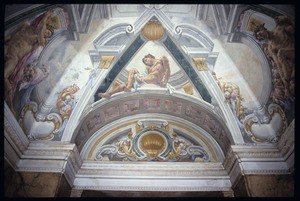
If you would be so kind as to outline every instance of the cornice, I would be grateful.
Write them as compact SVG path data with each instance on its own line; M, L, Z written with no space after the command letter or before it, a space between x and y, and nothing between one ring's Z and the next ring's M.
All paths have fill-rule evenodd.
M231 179L232 185L233 183L233 187L242 175L253 174L290 174L292 168L290 164L290 158L286 157L286 159L279 150L278 147L272 144L256 144L252 143L250 144L236 145L232 145L230 150L227 153L223 164L229 175Z
M74 186L75 189L92 190L115 190L134 191L229 191L232 189L229 187L210 187L212 188L206 187L165 187L159 187L139 186L140 187L132 186L83 186Z
M119 178L115 179L93 179L93 183L89 185L85 185L91 179L81 179L77 178L74 183L74 189L99 190L123 190L127 191L131 190L138 191L226 191L230 190L231 186L229 179L221 180L213 180L191 179L160 179L156 178L142 179L128 179L127 181Z
M15 150L20 155L26 150L29 144L29 142L25 134L18 123L14 116L7 105L5 101L4 104L4 136L11 145Z
M55 141L43 142L35 141L30 143L27 150L23 154L20 158L16 167L16 171L42 172L56 172L64 174L66 178L70 185L72 185L79 168L81 167L81 161L79 153L75 144L71 144L66 142L53 142Z

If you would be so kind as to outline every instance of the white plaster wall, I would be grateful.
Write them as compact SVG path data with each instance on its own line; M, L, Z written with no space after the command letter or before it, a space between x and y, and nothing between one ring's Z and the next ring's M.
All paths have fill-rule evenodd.
M262 87L264 77L263 76L262 67L259 60L255 54L250 48L243 44L237 43L226 43L223 45L225 50L229 56L234 62L237 69L242 76L238 77L229 71L225 69L219 69L217 76L224 77L224 81L228 81L237 80L238 82L237 84L241 83L241 93L245 100L245 105L251 106L253 105L252 100L253 96L258 97L262 93L263 85ZM249 88L248 90L243 89L248 87L244 85L247 84ZM251 90L253 94L246 91Z
M203 21L198 21L192 18L177 18L173 17L172 21L175 25L180 24L190 24L196 27L204 33L211 39L214 44L213 52L218 52L219 54L217 59L213 70L214 70L218 78L223 78L219 81L228 82L232 82L236 84L240 87L241 94L244 99L243 104L246 107L251 108L255 108L258 106L258 102L255 97L259 96L262 92L261 80L263 79L262 75L261 66L259 61L257 57L251 49L245 45L240 43L227 43L227 35L221 36L215 36L216 30L213 30L213 25L208 25Z
M90 50L94 50L93 41L104 31L110 27L119 23L134 23L136 19L134 18L124 18L103 19L99 19L92 21L88 34L80 34L80 41L71 41L69 47L60 47L63 48L67 48L67 54L70 59L65 62L61 68L64 68L63 75L56 75L61 77L59 82L54 85L48 97L44 100L49 105L54 105L55 107L59 92L69 85L75 84L81 89L74 96L79 99L81 96L81 94L87 86L86 84L89 79L90 70L93 66L88 52ZM60 63L56 65L61 65Z

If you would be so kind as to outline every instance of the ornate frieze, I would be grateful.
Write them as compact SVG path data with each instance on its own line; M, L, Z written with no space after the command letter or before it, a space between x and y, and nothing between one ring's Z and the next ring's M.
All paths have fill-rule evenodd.
M141 129L137 134L129 132L126 138L120 139L115 140L112 144L107 144L100 147L95 156L95 160L101 161L106 159L112 161L118 160L125 161L191 161L210 161L209 155L203 147L198 145L195 145L185 138L174 133L170 136L167 132L167 130L163 129L164 125L157 127L152 125Z
M77 128L83 128L82 132L86 131L84 139L78 140L75 137L75 142L82 142L79 144L83 145L93 133L114 120L133 115L142 114L146 112L158 112L162 114L168 114L176 116L180 116L180 118L184 118L201 127L209 133L219 142L222 149L226 149L230 146L229 134L227 129L222 122L206 104L202 104L202 100L198 99L191 102L191 98L188 99L180 93L174 92L172 97L165 95L163 89L155 93L151 91L152 95L149 94L147 89L140 89L139 93L135 93L129 96L125 96L128 94L118 94L118 98L115 96L107 100L103 100L94 105L93 110L89 115L82 119L82 123ZM140 92L144 94L143 96L139 96ZM80 129L76 132L78 133ZM76 137L78 134L75 134Z
M175 101L166 99L165 102L164 106L166 107L164 109L169 112L172 112L177 114L181 114L182 111L181 111L183 107L183 104L180 102Z
M88 160L107 161L180 161L189 162L196 161L200 162L215 161L221 161L223 157L222 150L212 137L208 133L197 126L188 122L185 120L175 119L167 115L157 115L157 119L153 119L145 118L145 115L138 115L130 116L118 120L118 127L114 123L108 124L104 127L96 132L87 142L81 142L85 145L80 145L83 158Z
M119 105L113 105L115 106L108 107L105 109L104 110L104 117L105 121L108 121L115 118L119 117L120 115Z
M138 111L139 109L140 111L140 104L139 100L128 100L130 101L125 101L123 104L123 109L124 113L128 113L127 114Z
M87 132L90 132L96 125L101 123L102 122L100 116L100 114L95 114L87 123Z

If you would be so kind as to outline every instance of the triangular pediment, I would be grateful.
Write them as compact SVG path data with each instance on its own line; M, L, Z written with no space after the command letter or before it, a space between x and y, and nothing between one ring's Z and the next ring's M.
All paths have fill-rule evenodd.
M163 33L159 36L161 30L165 31L164 24L158 21L156 17L152 17L150 21L148 21L134 41L131 44L120 56L115 56L111 55L111 59L108 63L104 61L107 56L102 56L99 63L99 68L108 68L109 72L103 82L102 82L94 95L94 100L97 101L102 98L100 94L105 93L109 91L110 95L117 93L111 90L114 88L124 83L128 82L128 72L133 68L137 69L139 73L143 73L146 68L142 61L146 54L150 54L154 56L156 60L166 56L169 63L171 74L168 85L175 89L186 93L189 95L194 95L208 102L211 102L211 96L203 84L196 72L195 63L193 64L191 59L187 57L180 47L180 45L175 43L170 33L167 32ZM146 86L155 88L160 87L152 84L151 86ZM158 40L151 40L151 38L155 38L158 37ZM208 70L205 61L204 66ZM127 88L126 91L130 91Z

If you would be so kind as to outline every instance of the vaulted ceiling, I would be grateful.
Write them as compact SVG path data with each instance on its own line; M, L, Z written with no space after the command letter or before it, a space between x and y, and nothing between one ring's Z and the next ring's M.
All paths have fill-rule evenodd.
M86 169L92 169L96 163L103 167L116 161L179 162L206 162L223 174L222 165L232 145L279 147L286 132L294 123L294 7L290 5L278 5L196 4L192 5L158 4L64 4L52 5L44 4L28 5L24 4L16 5L6 5L5 22L5 66L4 70L5 86L5 116L8 125L19 125L18 133L24 144L37 143L58 142L75 144L83 164L73 184L80 189ZM146 82L130 86L130 90L121 89L109 97L98 95L118 89L128 82L128 78L134 68L142 74L146 68L142 58L149 53L165 68L164 57L168 62L171 73L166 86ZM262 39L258 37L265 29L269 35ZM45 36L47 30L53 31L50 37ZM10 134L6 131L5 135L8 139Z

